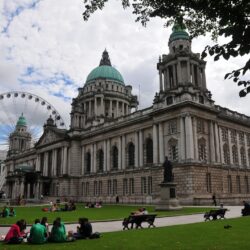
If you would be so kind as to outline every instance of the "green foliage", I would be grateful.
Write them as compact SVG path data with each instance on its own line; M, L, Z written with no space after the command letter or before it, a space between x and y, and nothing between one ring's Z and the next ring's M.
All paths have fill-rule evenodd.
M136 21L140 21L144 26L152 17L158 17L166 19L166 26L172 25L176 20L180 23L184 23L188 29L191 37L196 37L200 35L204 35L209 31L213 40L216 41L219 36L223 37L227 37L231 40L227 43L220 46L217 42L214 46L206 46L206 47L202 54L202 58L206 57L208 52L210 56L214 56L214 60L217 61L222 57L227 60L231 57L243 56L249 54L250 48L250 7L249 0L233 0L229 1L219 0L214 1L210 0L134 0L120 0L124 8L132 5L133 9L133 13L137 16ZM91 14L97 10L102 9L108 0L84 0L85 10L83 13L84 20L88 20ZM250 60L248 60L242 68L233 71L227 74L225 78L229 78L233 77L235 82L241 81L233 76L237 71L242 76L248 71L250 70ZM242 97L250 92L245 88L240 93L241 98ZM246 85L249 85L249 81L245 81Z
M244 217L236 219L230 219L206 222L193 224L173 226L158 228L144 229L124 231L108 233L103 233L100 239L92 240L80 240L70 243L50 243L42 245L30 245L26 243L19 245L4 245L0 243L0 248L4 250L7 249L16 249L20 250L27 249L48 249L58 250L65 249L69 250L74 249L90 250L97 249L113 249L127 250L131 249L136 250L168 249L175 250L223 250L245 250L250 248L250 244L248 232L249 231L250 217ZM224 225L230 225L231 227L227 229Z

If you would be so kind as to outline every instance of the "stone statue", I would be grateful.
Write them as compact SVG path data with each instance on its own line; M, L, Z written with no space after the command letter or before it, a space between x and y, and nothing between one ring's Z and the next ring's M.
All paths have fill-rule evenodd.
M173 180L172 167L172 163L169 161L167 155L165 158L165 162L163 163L164 171L164 178L163 183L168 182L172 182Z

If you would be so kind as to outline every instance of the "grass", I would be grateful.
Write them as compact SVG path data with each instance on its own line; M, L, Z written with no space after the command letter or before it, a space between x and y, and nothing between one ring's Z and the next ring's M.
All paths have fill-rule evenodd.
M139 206L117 205L104 205L101 209L95 208L93 209L89 208L85 209L83 204L78 204L76 211L64 212L44 212L40 209L47 206L19 207L15 207L16 213L16 217L0 218L0 225L7 225L15 223L18 219L25 219L28 224L32 224L36 218L41 218L44 216L48 217L49 224L50 222L51 224L56 217L61 217L63 222L77 222L79 217L87 217L90 221L111 220L117 220L122 219L127 216L133 211L137 210ZM183 209L176 211L160 211L154 212L154 206L145 206L149 213L157 213L158 216L170 216L199 213L203 213L210 208L192 207L184 207Z
M91 240L81 240L70 243L50 243L43 245L30 245L26 243L17 246L3 245L5 244L0 245L1 250L10 249L16 249L21 250L30 249L34 249L38 250L43 249L50 250L48 249L58 250L65 249L69 250L73 249L90 250L97 249L126 250L130 249L137 250L167 249L172 250L243 250L250 249L249 232L250 217L240 217L242 218L221 220L191 224L159 228L133 230L108 233L103 233L101 239ZM224 225L228 224L232 226L230 229L224 229Z

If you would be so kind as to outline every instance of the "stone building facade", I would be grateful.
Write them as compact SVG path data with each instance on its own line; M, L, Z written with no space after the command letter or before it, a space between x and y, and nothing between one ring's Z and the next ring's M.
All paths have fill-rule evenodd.
M117 195L121 202L132 203L157 203L159 199L160 184L163 179L163 172L162 165L167 155L173 164L174 179L177 184L177 194L182 204L206 204L211 203L213 193L222 203L233 204L239 203L241 200L250 198L249 180L250 176L250 117L214 104L211 94L207 88L205 70L206 62L200 59L200 55L192 52L190 38L187 32L176 24L169 39L169 54L160 56L157 66L159 77L159 90L155 95L152 106L141 110L137 110L138 102L136 96L132 94L132 86L125 85L122 75L112 66L107 50L103 52L100 65L91 71L83 87L78 89L78 96L72 100L71 125L69 130L58 129L50 117L44 127L44 133L34 147L24 151L9 155L6 161L6 165L8 169L7 184L7 193L10 198L14 198L19 194L29 197L38 198L41 194L56 197L68 197L84 201L90 201L101 200L105 202L114 202ZM32 173L34 178L30 181L26 173Z

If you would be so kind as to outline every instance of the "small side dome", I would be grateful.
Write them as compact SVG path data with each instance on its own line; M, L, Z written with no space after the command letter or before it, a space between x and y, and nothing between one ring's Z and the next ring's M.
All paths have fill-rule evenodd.
M121 84L124 85L124 80L122 76L119 71L112 67L109 57L108 52L105 50L102 55L102 58L100 62L99 66L92 70L87 77L86 81L86 85L87 84L97 79L108 79L116 81Z
M27 122L24 116L23 117L23 112L22 114L19 118L16 125L19 126L27 126Z
M171 35L170 34L169 43L171 43L173 41L182 39L183 40L190 40L190 36L189 35L186 31L185 26L182 24L175 23L175 24L172 29L172 31L173 31Z

